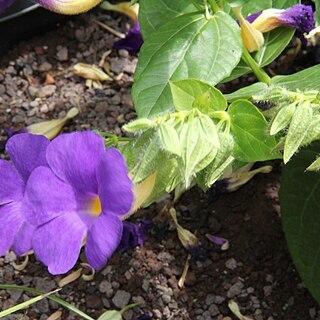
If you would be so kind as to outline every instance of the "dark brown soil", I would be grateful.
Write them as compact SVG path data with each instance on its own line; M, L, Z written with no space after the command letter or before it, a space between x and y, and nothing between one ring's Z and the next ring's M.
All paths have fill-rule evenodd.
M184 194L176 206L179 221L184 227L197 234L201 242L198 259L192 261L183 289L177 286L189 253L180 244L173 224L160 213L166 201L160 202L138 212L131 220L146 219L155 221L155 227L143 247L130 249L123 254L116 252L104 270L97 273L93 281L78 280L63 288L57 295L77 306L96 319L105 309L115 309L126 303L139 302L141 306L125 313L124 318L129 320L142 313L148 314L154 319L230 320L235 319L227 305L231 299L237 301L243 313L257 320L295 320L320 319L320 307L304 287L291 261L282 232L278 194L280 172L278 163L274 163L273 173L256 177L238 191L216 197L212 193L205 194L195 188ZM94 63L99 60L105 51L111 49L115 38L98 27L93 21L93 16L87 14L72 21L45 35L18 44L0 59L0 134L5 141L5 128L18 128L41 120L64 115L72 106L78 106L83 112L66 127L65 131L92 129L121 133L121 125L135 116L129 95L136 58L125 51L117 52L113 50L107 59L115 80L100 90L86 88L85 81L69 72L61 72L76 62ZM23 272L14 270L12 263L15 257L12 253L0 259L0 283L18 284L49 291L57 287L57 283L61 277L52 277L34 257ZM58 309L64 311L60 319L79 319L51 301L45 299L17 315L8 316L7 319L46 319ZM13 290L1 290L0 295L0 309L4 309L28 299L31 295ZM218 235L230 240L230 250L221 253L205 238L206 233ZM55 77L54 90L48 91L46 97L38 97L36 91L44 87L47 73ZM128 27L125 21L112 19L96 10L95 17L100 16L103 21L121 30ZM300 59L318 49L311 49L297 55ZM61 48L67 48L67 59L60 59Z

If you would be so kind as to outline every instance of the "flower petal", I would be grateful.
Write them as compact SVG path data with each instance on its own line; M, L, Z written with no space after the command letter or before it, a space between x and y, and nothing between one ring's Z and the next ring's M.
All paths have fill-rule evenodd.
M102 213L96 220L92 225L88 231L86 244L85 249L86 256L88 261L93 268L97 269L101 269L107 262L117 248L121 240L122 234L122 221L116 216L111 213L102 212Z
M125 49L130 52L135 53L139 52L141 47L142 46L144 41L141 33L139 24L137 24L131 29L130 30L124 39L117 40L114 44L114 48L119 50L121 49Z
M99 188L99 195L103 211L110 211L117 215L124 215L131 209L134 199L132 182L128 176L127 166L121 153L116 148L109 148L102 157L99 163L97 173L97 177Z
M47 150L47 160L49 165L53 171L59 178L68 183L74 188L80 192L85 194L89 193L98 194L98 191L96 175L96 168L101 157L105 151L103 139L99 135L89 131L84 132L77 132L61 135L52 141Z
M0 160L0 205L2 205L10 202L15 201L22 199L24 190L24 183L16 170L12 166L10 163L4 160Z
M0 217L1 221L0 226L0 256L4 255L8 251L12 245L15 237L18 232L23 220L22 220L20 208L21 208L20 203L10 203L0 207Z
M24 133L12 136L8 141L6 145L6 150L9 155L12 162L24 181L26 183L31 173L36 167L41 166L46 166L47 164L45 155L46 149L50 142L48 139L43 136Z
M86 232L86 227L75 213L70 213L67 215L61 216L54 219L43 225L35 231L32 243L35 254L48 268L49 272L52 274L63 274L69 271L76 263L80 253L82 242Z
M26 217L29 222L34 225L37 226L41 225L61 215L68 215L74 212L76 212L79 202L76 197L71 186L65 183L54 175L54 173L47 167L39 167L34 170L29 179L26 188L23 203L23 210Z
M35 230L35 227L25 221L21 226L14 240L14 252L18 255L22 255L26 253L32 249L32 240L33 234Z

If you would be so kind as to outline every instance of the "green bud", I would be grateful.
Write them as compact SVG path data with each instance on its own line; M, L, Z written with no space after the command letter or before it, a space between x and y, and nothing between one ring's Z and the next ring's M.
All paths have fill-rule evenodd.
M143 119L138 119L131 122L123 126L123 129L127 132L131 133L142 132L146 130L155 126L155 122L146 118L141 118Z

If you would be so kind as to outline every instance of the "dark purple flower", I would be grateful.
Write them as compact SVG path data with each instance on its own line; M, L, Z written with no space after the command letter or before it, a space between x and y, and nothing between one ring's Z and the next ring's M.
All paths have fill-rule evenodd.
M131 52L135 53L139 52L140 49L143 43L143 39L141 34L140 27L139 23L137 23L128 33L124 39L121 39L116 42L115 41L114 48L118 49L125 49Z
M0 230L0 255L4 255L10 248L13 245L15 253L19 255L23 254L31 250L31 238L35 228L27 222L25 217L27 213L23 207L23 199L27 182L34 169L39 166L46 166L47 164L45 153L49 140L42 136L38 136L29 134L18 134L9 139L6 145L6 150L10 157L12 164L4 160L0 160L0 215L1 219Z
M33 237L32 245L36 255L48 268L50 273L55 274L66 273L74 266L78 258L84 239L86 258L93 268L98 269L103 267L116 249L121 241L123 225L120 217L124 215L131 209L134 199L132 183L128 176L127 167L124 159L120 152L114 148L105 149L103 138L97 134L87 131L60 135L49 144L46 153L48 167L39 167L32 172L27 184L24 203L25 207L33 209L33 214L28 214L28 220L37 227Z
M252 22L252 26L261 32L267 32L277 27L281 26L285 26L290 27L295 29L301 33L309 33L315 26L314 16L312 7L307 5L298 4L291 7L287 9L268 9L250 16L246 18L250 22Z
M119 247L120 252L125 252L128 248L132 247L141 246L147 239L149 230L154 226L153 222L144 220L146 221L142 221L135 223L130 223L123 221L123 232L121 241Z
M14 0L0 0L0 14L5 11L5 9L12 5L12 4Z

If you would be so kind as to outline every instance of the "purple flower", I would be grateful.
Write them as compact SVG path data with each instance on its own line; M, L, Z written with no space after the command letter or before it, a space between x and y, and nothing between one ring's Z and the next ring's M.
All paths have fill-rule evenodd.
M47 167L39 167L33 171L28 181L25 196L25 207L33 210L33 214L28 214L28 220L37 227L33 237L32 244L36 256L47 266L50 273L55 274L65 273L73 267L77 260L84 240L86 240L85 251L87 259L93 268L98 269L102 268L118 246L121 240L123 226L120 217L126 214L132 206L134 200L132 183L128 176L127 167L124 159L120 152L114 148L105 149L104 142L100 135L87 131L60 135L49 144L46 153Z
M6 8L12 5L13 1L14 0L0 0L0 14L5 11Z
M132 247L141 246L147 240L148 236L148 231L155 225L150 221L141 221L134 224L135 223L129 223L124 221L123 224L123 232L121 241L119 247L120 252L125 252L128 248Z
M30 175L35 168L39 166L47 166L45 155L45 151L50 141L44 137L28 134L19 134L9 139L6 145L6 150L10 157L12 164L4 160L0 160L0 215L1 219L0 230L0 255L4 255L10 248L13 245L15 253L19 255L23 254L31 250L31 238L35 228L27 222L25 218L26 211L23 208L23 199L25 191L25 187Z
M285 26L290 27L295 29L301 33L308 33L314 28L315 24L313 10L311 6L299 4L286 9L268 9L250 16L246 18L250 22L252 22L252 26L259 30L261 32L267 32L277 27L281 26Z
M121 39L116 42L115 41L114 48L117 49L125 49L131 52L135 53L139 52L140 49L143 43L143 39L141 34L140 27L139 23L137 23L128 33L124 39Z

